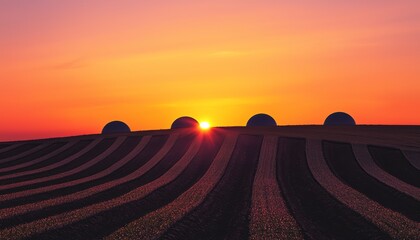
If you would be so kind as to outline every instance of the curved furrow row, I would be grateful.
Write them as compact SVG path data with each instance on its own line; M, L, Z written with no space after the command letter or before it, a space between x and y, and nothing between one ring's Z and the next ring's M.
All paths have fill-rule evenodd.
M28 143L15 148L2 154L0 154L0 169L2 165L15 160L18 159L28 156L48 146L50 144L44 143L45 144L32 143Z
M201 204L183 217L166 231L159 239L248 239L249 231L248 227L252 193L252 184L255 173L262 140L261 136L240 135L230 160L223 176Z
M413 167L414 167L418 170L420 170L420 152L418 151L404 151L403 153L405 157Z
M17 177L29 175L40 172L49 170L59 166L67 162L72 160L70 157L83 153L84 151L83 149L93 145L89 145L93 140L81 140L83 141L76 142L70 147L63 151L53 156L47 158L40 162L34 163L31 161L27 163L32 165L30 165L17 169L2 173L5 175L0 176L0 185L8 184L14 182L18 181ZM97 139L95 142L96 143L100 142Z
M0 144L0 154L2 150L2 149L10 146L10 144Z
M18 165L23 164L42 157L55 151L66 145L66 143L64 142L54 142L56 143L47 144L41 149L31 154L21 158L1 164L0 165L0 170L5 169L13 168Z
M390 238L374 225L345 205L339 202L327 191L321 181L320 186L317 176L324 173L323 165L313 164L314 154L314 147L311 140L308 141L305 157L305 139L291 139L279 138L277 161L277 171L279 184L284 194L285 199L296 220L302 228L306 238L311 239L388 239ZM315 153L322 153L322 148L315 149ZM330 181L324 175L323 181Z
M64 238L75 239L82 237L75 234L60 234L64 233L62 228L67 225L76 224L84 219L94 216L102 212L133 201L143 198L154 191L176 179L189 164L200 148L202 138L198 138L190 147L181 159L168 171L163 175L157 179L126 194L122 196L114 198L110 200L72 211L64 213L25 224L23 224L6 229L0 231L0 238L11 239L20 239L26 237L45 239L44 233L50 236L50 234L57 234L61 236L57 239L66 239ZM79 232L79 234L90 234L91 228L86 231ZM131 208L129 211L133 211ZM55 229L58 231L53 231Z
M208 193L211 191L222 176L230 159L232 153L237 140L237 134L231 134L225 137L224 142L214 160L205 174L199 181L175 200L169 204L140 218L133 221L118 230L107 237L107 239L152 239L159 236L173 224L180 219L186 214L203 202Z
M159 188L141 198L136 199L95 215L88 218L54 231L48 232L35 237L35 239L42 239L46 236L50 236L62 239L84 239L101 238L109 234L128 223L162 207L174 200L192 186L197 180L201 178L213 160L216 153L220 146L221 140L220 136L211 136L204 136L199 150L186 166L177 174L178 176Z
M384 147L373 146L369 146L368 149L371 154L377 165L390 174L407 183L420 188L420 171L411 165L399 149L390 148Z
M278 137L274 136L266 136L263 141L256 174L252 189L252 203L250 225L250 239L303 239L303 235L296 221L288 210L280 191L276 176L276 157L277 153Z
M14 193L22 191L41 189L49 186L67 182L88 176L96 173L102 171L110 166L121 158L129 152L137 145L141 138L135 137L125 137L121 143L118 143L118 138L116 142L117 147L95 163L91 162L92 165L89 166L88 164L84 166L83 165L78 168L74 169L76 172L63 177L51 176L51 179L46 180L28 184L25 184L25 182L16 183L12 184L15 186L10 189L4 190L0 192Z
M46 151L39 151L36 156L32 156L32 158L23 159L18 161L14 161L14 164L9 166L5 166L5 165L0 168L0 176L3 177L9 174L15 170L16 170L30 166L41 162L46 160L51 157L58 155L59 155L66 150L76 144L76 142L66 142L68 143L63 143L51 144L50 147L52 149L45 149ZM51 151L48 153L47 151Z
M417 213L420 212L420 205L416 199L396 190L372 177L365 172L360 166L355 158L351 144L330 142L325 141L323 144L324 156L327 163L334 174L344 183L387 208L388 208L405 215L407 217L416 221L420 221L420 215Z
M0 149L0 159L4 158L5 156L2 154L4 153L12 150L18 147L20 147L25 144L23 143L13 143L9 145L5 144L5 146L4 147Z
M418 223L407 218L399 213L386 208L345 184L335 176L328 166L323 154L322 144L321 140L317 140L307 139L307 161L312 174L322 187L338 200L341 203L347 206L377 226L383 233L379 232L373 228L365 224L353 230L354 235L362 230L362 237L385 239L388 237L384 233L389 234L393 239L416 239L420 234L420 229ZM347 216L342 219L350 225L351 221ZM366 222L364 219L359 219L356 224ZM351 232L347 236L354 236ZM359 239L359 237L353 237L353 239ZM342 214L337 214L338 216Z
M391 187L397 191L403 192L403 193L408 195L415 199L415 200L420 201L420 189L406 183L391 175L376 165L369 152L366 145L357 144L353 144L352 146L355 157L357 161L364 171L379 181ZM352 175L352 178L357 178L357 176ZM415 209L411 209L413 213ZM420 205L420 204L416 204L416 206ZM400 204L405 204L403 203L397 203Z
M61 161L52 164L47 166L42 167L38 169L29 170L24 176L13 177L1 180L0 179L1 185L6 185L10 184L15 183L25 182L42 178L44 178L66 172L78 167L83 164L93 159L104 152L106 150L115 142L116 138L99 138L94 141L82 150L71 155Z
M86 188L77 188L69 194L68 189L62 189L66 192L56 191L46 193L47 197L43 198L37 202L38 198L33 198L31 203L10 208L0 209L0 228L4 228L19 224L26 223L42 218L44 218L75 209L84 207L120 196L136 188L134 186L130 189L128 185L138 178L149 172L150 167L145 166L150 162L160 162L167 155L171 155L170 150L174 151L173 147L175 142L178 138L178 134L172 134L163 146L166 137L153 137L145 149L138 154L133 160L134 165L128 162L127 167L134 167L134 171L119 178L109 181L92 181L93 186L89 184ZM31 198L34 196L30 196L26 198ZM183 145L186 142L182 141Z
M119 148L123 144L127 137L119 137L113 142L111 146L107 147L102 153L93 158L85 159L82 164L73 169L48 176L34 179L0 186L0 199L1 201L15 198L25 196L31 195L36 188L41 188L41 187L50 185L52 181L57 181L66 177L76 175L81 172L86 170L95 165L101 164L103 160ZM9 194L8 197L3 194Z
M121 155L121 153L117 155L112 155L112 154L107 157L111 158L115 158L116 162L108 168L106 168L99 172L95 174L88 176L82 176L74 180L64 180L60 183L45 186L45 187L29 190L24 194L31 195L49 192L59 189L68 188L74 186L77 188L77 185L88 182L94 181L97 179L104 177L120 168L125 164L131 160L145 147L147 143L150 139L150 137L143 137L141 142L136 141L133 143L138 145L133 149L129 148L124 148L124 143L122 146L121 144L122 152L127 155ZM52 195L47 193L50 198L54 197ZM117 151L113 152L117 154ZM76 174L75 177L79 177Z
M85 154L90 151L99 143L103 140L99 138L93 141L88 140L79 142L71 148L64 152L43 162L34 165L27 168L21 169L22 171L8 175L1 176L0 178L2 185L17 182L33 179L33 177L40 173L49 171L51 170L67 164L71 162Z

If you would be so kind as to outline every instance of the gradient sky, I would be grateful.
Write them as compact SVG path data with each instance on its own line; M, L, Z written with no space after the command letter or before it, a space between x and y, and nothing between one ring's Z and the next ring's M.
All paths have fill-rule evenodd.
M349 112L360 124L420 124L420 1L416 0L360 0L348 1L306 0L284 1L273 0L209 1L181 0L172 1L106 0L0 0L0 136L0 140L10 140L97 133L110 120L123 120L134 130L169 128L173 120L182 115L190 115L200 121L206 120L218 126L243 125L255 113L264 112L273 116L280 125L309 124L322 124L328 114L335 111Z

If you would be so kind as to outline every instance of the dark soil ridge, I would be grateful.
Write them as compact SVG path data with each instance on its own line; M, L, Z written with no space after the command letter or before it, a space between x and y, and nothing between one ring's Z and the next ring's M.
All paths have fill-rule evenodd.
M197 182L204 174L212 162L220 147L223 140L220 135L211 139L204 139L197 155L193 157L192 161L182 173L175 180L160 188L143 198L135 200L117 207L108 210L69 225L30 237L30 239L72 239L76 240L81 239L101 239L127 224L128 223L162 207L171 202Z
M10 192L16 192L15 189L18 189L18 191L32 189L40 188L53 185L67 182L85 177L87 177L102 171L106 169L118 161L132 150L139 143L140 139L135 137L129 137L116 149L108 155L104 157L104 158L88 168L74 174L60 178L42 182L28 185L22 186L16 188L10 189L9 188Z
M9 144L0 144L0 150L6 147L9 147L11 145Z
M351 144L325 141L323 143L324 156L331 170L340 180L354 189L362 193L372 200L377 202L383 206L398 212L415 221L420 221L420 205L418 201L411 197L377 180L364 171L358 163L355 157Z
M56 143L52 143L46 146L35 152L23 157L16 159L12 161L6 162L2 164L0 164L0 168L5 168L14 166L19 164L24 163L37 158L41 157L54 151L58 149L66 144L65 142L58 142ZM4 173L1 174L4 175Z
M15 156L16 155L26 152L34 148L39 146L42 143L29 143L18 146L5 152L1 153L0 154L0 164L1 164L3 159Z
M0 173L0 177L1 176L18 173L28 171L39 169L61 161L79 152L89 145L93 140L83 140L74 144L74 145L67 149L41 162L36 163L32 165L25 167ZM10 178L2 180L0 180L0 185L10 184L11 183L20 181L24 181L27 179L23 178L16 177L14 178ZM29 160L30 161L33 159Z
M142 166L152 158L162 147L168 136L154 136L146 146L136 157L121 168L111 174L99 179L69 187L63 188L48 192L29 196L27 198L31 202L35 202L62 196L77 192L94 187L101 184L117 179L129 174ZM137 187L137 185L131 183L131 188L127 186L130 183L125 183L124 186L117 186L82 199L49 207L19 215L6 219L0 220L0 229L11 227L16 225L33 221L80 208L104 201L117 197ZM19 205L27 203L21 201L29 201L24 199L18 199L21 200ZM182 143L188 146L184 140Z
M72 170L72 169L76 168L86 162L99 155L103 152L110 147L115 140L115 138L107 138L98 143L98 144L89 151L68 164L58 167L58 168L36 174L33 174L34 178L33 179L44 177L51 176L68 171ZM20 198L19 198L8 201L0 201L0 209L7 208L13 206L18 206L12 202L18 202ZM21 186L23 187L14 188L1 191L0 190L0 194L4 194L18 191L30 189L28 186ZM29 197L22 197L22 201L23 200Z
M252 185L255 174L263 136L240 135L225 172L220 180L212 191L208 194L203 202L168 229L159 239L181 239L185 240L190 239L248 239L249 235L249 217L251 205L252 191Z
M369 151L376 164L385 171L399 179L420 189L420 170L416 169L406 158L402 152L398 149L385 147L373 146L368 146Z
M390 236L380 230L379 228L356 212L341 203L324 189L314 178L307 163L306 154L306 139L279 138L277 160L277 179L283 196L290 211L302 229L306 239L347 239L351 240L356 239L390 239Z

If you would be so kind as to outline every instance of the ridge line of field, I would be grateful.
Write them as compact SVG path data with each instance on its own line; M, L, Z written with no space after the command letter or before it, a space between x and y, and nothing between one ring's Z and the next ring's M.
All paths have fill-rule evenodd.
M199 205L204 199L208 193L216 184L220 179L224 172L233 150L236 143L238 134L234 134L225 138L225 139L217 155L203 177L189 189L176 199L169 204L134 221L117 230L105 239L152 239L156 236L161 235L164 231L181 218L192 209Z
M12 150L23 145L25 143L19 143L15 144L12 144L3 148L0 149L0 154L1 154L8 151ZM0 159L1 161L1 157Z
M43 143L45 144L40 144L36 146L32 147L29 149L25 151L18 153L20 154L12 155L12 156L0 159L0 164L9 163L7 162L13 161L17 159L25 157L38 151L50 145L50 143ZM14 148L13 150L15 150Z
M419 215L415 213L420 211L420 206L414 198L400 191L399 191L376 179L365 171L363 169L358 162L354 154L354 149L352 149L352 145L348 143L340 143L327 141L323 141L322 145L324 153L324 157L332 173L345 184L386 208L390 209L403 215L412 220L416 221L420 220Z
M13 239L18 239L26 237L46 231L64 226L88 217L111 208L118 206L130 201L144 197L162 186L167 184L177 177L188 164L198 151L201 144L201 137L199 137L190 147L179 162L163 175L157 179L126 194L117 198L86 207L39 220L29 223L16 226L6 229L0 231L0 238Z
M418 151L412 151L406 150L408 151L403 151L403 153L406 158L412 166L419 170L420 170L420 152Z
M325 159L324 159L321 140L307 139L307 151L308 163L312 173L316 179L324 188L327 191L339 201L360 214L395 239L416 239L420 234L419 224L411 220L396 212L390 210L371 200L364 195L344 184L331 172Z
M185 215L164 232L158 239L247 239L249 234L248 227L252 193L252 185L256 169L262 141L262 136L248 135L241 134L238 138L230 160L222 177L212 190L208 193L203 202Z
M161 208L175 200L179 196L195 184L205 173L213 161L221 145L223 139L220 134L205 133L207 134L201 134L203 139L198 151L178 176L167 184L159 188L147 195L99 213L58 229L45 232L31 237L34 239L43 239L51 236L58 239L64 239L73 240L89 238L102 238L108 235L127 224L149 213ZM89 233L81 236L77 233L89 231ZM175 152L179 148L174 148Z
M17 187L30 186L36 183L48 182L49 181L65 177L71 175L75 174L88 168L99 162L106 157L114 152L124 141L127 137L120 137L115 140L110 147L100 154L77 167L71 170L50 176L35 179L18 183L0 186L0 191L16 188ZM14 194L0 194L0 201L3 201L26 196L33 194L31 191L37 189L31 189L29 190L25 190L13 193Z
M11 218L9 217L20 215L32 211L40 210L40 209L79 200L110 189L117 186L128 182L143 175L147 172L165 156L172 147L178 138L178 134L172 134L169 138L165 143L158 153L157 153L143 165L130 174L121 178L116 179L112 181L108 182L80 191L76 193L70 194L65 195L54 198L41 201L17 206L12 208L0 209L0 219Z
M383 169L376 165L375 161L372 158L368 150L366 145L356 144L352 144L353 151L356 159L359 164L363 169L366 172L371 176L383 183L393 188L397 191L402 192L414 198L418 201L420 201L420 189L413 186L404 182L390 174L384 171Z
M405 157L401 150L396 148L375 146L369 144L368 149L373 159L380 168L399 179L405 182L418 188L420 188L420 171L411 164Z
M12 179L14 182L16 178L24 176L32 176L35 174L44 172L52 170L69 163L79 158L91 150L95 147L104 139L100 138L97 139L93 141L88 145L76 152L58 161L43 167L31 170L15 173L11 175L8 175L7 178L1 178L1 180L8 180Z
M18 170L22 168L30 166L48 159L49 158L57 155L62 153L63 152L76 144L77 142L73 141L75 142L67 142L66 144L59 148L49 153L36 158L32 159L29 161L8 167L0 168L0 174L4 174L5 172L9 172L14 170ZM0 176L0 180L5 179L7 179L11 174L6 174L8 175L4 175Z
M67 181L63 183L55 184L40 188L34 189L29 190L25 192L25 195L31 195L51 191L56 190L62 188L68 187L86 182L92 181L96 179L104 176L111 173L116 170L136 156L140 151L142 151L150 139L150 136L144 136L134 149L129 152L123 157L119 159L113 164L108 168L104 170L90 176L85 177L76 179L71 181Z
M373 224L365 219L359 214L340 202L323 187L314 177L308 162L311 152L307 150L306 140L301 138L279 138L277 162L277 178L288 207L296 220L302 229L306 239L341 239L343 240L380 238L383 239L389 239L389 237ZM314 171L322 171L323 169L315 168Z
M303 235L299 226L294 217L290 214L285 202L281 194L276 175L276 159L278 143L278 136L265 136L263 140L259 161L252 189L252 202L250 222L250 239L303 239Z

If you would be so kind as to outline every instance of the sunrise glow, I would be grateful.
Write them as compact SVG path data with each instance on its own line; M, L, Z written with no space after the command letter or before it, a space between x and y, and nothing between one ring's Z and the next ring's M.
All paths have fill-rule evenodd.
M200 127L202 130L206 130L210 129L211 126L209 122L203 121L205 122L200 122Z
M269 113L281 125L322 124L329 114L340 111L348 113L360 124L420 124L420 115L416 110L420 104L420 67L420 1L313 1L309 0L295 1L196 1L190 0L168 1L87 1L83 0L65 1L0 1L0 93L1 97L0 140L11 140L99 133L106 122L122 120L134 131L160 129L168 129L176 118L186 115L201 119L210 118L215 126L244 126L250 117L259 112Z

